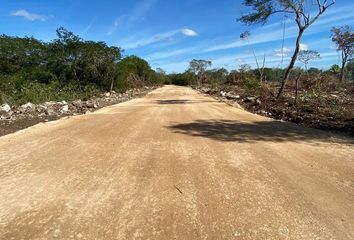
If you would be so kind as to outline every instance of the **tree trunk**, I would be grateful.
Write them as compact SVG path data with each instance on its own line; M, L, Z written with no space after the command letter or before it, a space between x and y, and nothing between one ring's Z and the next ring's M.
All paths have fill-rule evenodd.
M282 84L279 90L277 97L278 100L281 96L289 78L291 70L293 69L297 59L299 51L300 51L300 45L304 30L306 30L303 28L299 30L299 31L296 42L296 46L295 50L291 59L291 61L285 73L285 75L283 79Z
M260 81L261 82L263 82L264 74L265 63L265 59L266 57L264 53L263 63L261 72Z
M301 77L301 72L298 77L296 79L296 83L295 98L295 105L297 105L298 94L299 82L299 81Z
M340 75L340 83L343 83L344 79L345 67L346 62L343 58L342 63Z
M114 82L114 78L112 78L110 89L110 92L114 91L113 90Z

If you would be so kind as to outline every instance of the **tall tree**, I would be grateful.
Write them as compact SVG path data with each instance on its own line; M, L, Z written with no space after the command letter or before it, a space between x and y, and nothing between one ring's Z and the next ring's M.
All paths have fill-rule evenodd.
M300 46L301 40L305 30L311 25L331 6L335 3L335 0L315 0L317 9L315 15L312 15L313 11L312 7L314 0L244 0L244 5L253 9L248 13L240 17L239 21L249 24L266 23L272 15L279 13L286 14L292 16L298 28L298 32L296 42L295 49L288 67L287 68L280 88L277 97L278 98L281 96L289 78L291 70L293 69L297 59L300 50Z
M347 25L339 28L334 27L331 29L332 35L332 41L335 42L335 43L337 47L337 51L340 51L341 53L342 64L341 68L340 77L340 82L343 82L345 74L345 67L347 62L351 61L354 55L354 34L352 28Z
M194 73L197 77L198 86L199 85L200 85L202 79L205 73L206 69L212 65L212 62L208 60L198 60L194 59L190 62L189 66L189 70Z
M320 58L320 54L316 51L312 50L301 50L299 53L299 57L298 57L300 62L302 62L305 66L306 73L308 70L308 63L312 60L314 60Z
M320 58L320 54L316 51L312 50L301 50L300 49L298 58L300 62L302 62L305 66L305 70L308 76L309 76L308 67L308 63L312 60ZM297 103L298 91L299 85L299 81L301 78L302 73L300 72L297 78L296 79L296 84L295 99L295 103Z

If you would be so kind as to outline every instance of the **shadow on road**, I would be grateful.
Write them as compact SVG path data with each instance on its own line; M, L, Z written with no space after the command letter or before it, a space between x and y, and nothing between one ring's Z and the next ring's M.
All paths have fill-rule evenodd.
M341 137L335 139L331 134L318 130L303 127L290 123L284 123L276 121L264 121L252 123L248 123L231 120L198 120L190 123L178 124L171 124L168 128L173 130L176 133L184 134L192 136L204 137L216 140L229 142L230 141L244 142L265 141L275 142L298 141L316 141L316 140L328 142L336 142L350 144L354 144L354 139Z
M168 105L172 104L170 105L177 104L184 104L191 103L191 101L182 99L173 99L171 100L157 100L156 102L159 104L164 104Z
M166 100L156 100L156 103L159 104L171 105L184 104L190 104L203 103L207 103L212 102L214 101L204 100L195 100L179 99L170 99Z

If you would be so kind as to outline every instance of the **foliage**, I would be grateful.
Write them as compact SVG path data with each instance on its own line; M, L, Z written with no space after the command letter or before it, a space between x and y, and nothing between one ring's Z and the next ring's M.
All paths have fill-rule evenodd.
M244 82L242 82L244 86L248 93L253 94L261 87L261 83L259 81L258 82L256 78L252 77L247 77L247 78L242 81Z
M189 67L189 71L193 73L197 76L198 83L200 83L202 80L204 76L205 78L204 74L207 68L211 66L212 64L212 62L208 60L201 60L203 59L198 60L194 59L190 62Z
M334 64L330 67L329 72L331 72L333 74L339 74L340 72L340 66L336 64Z
M292 16L295 21L298 28L298 33L297 35L295 49L290 61L289 65L286 70L283 79L282 84L278 92L277 98L280 98L289 78L291 71L294 67L300 50L300 45L303 34L306 29L310 26L331 6L335 4L335 0L330 1L326 0L317 0L315 4L310 1L300 0L244 0L244 5L252 9L247 13L241 16L238 20L246 24L251 24L266 23L271 16L278 13L282 13L287 15ZM317 13L312 15L312 4L317 5Z
M229 74L227 69L223 68L214 68L216 69L208 70L205 73L205 75L208 80L209 81L213 83L221 83L226 81L226 78L228 75Z
M169 77L172 84L182 86L194 85L196 82L195 75L192 73L188 71L185 72L180 74L170 74Z
M336 50L341 52L342 61L342 65L340 75L340 81L344 81L344 76L345 66L348 61L352 60L352 59L354 55L354 34L352 28L347 25L339 28L334 27L331 29L332 35L332 41L336 44L337 48L338 49Z
M312 50L300 50L299 55L299 61L303 63L304 64L306 69L307 69L307 66L310 61L313 60L320 58L320 54L316 51Z
M346 72L345 70L346 76L346 78L351 80L354 81L354 60L352 60L348 62L346 66Z
M32 37L27 37L23 38L0 35L0 71L1 77L0 90L2 102L6 101L18 104L29 101L36 102L54 100L71 99L91 96L101 91L108 91L112 86L115 91L123 91L130 87L137 85L136 80L139 79L139 86L147 84L159 84L164 82L163 75L157 75L150 67L148 63L144 60L134 56L128 56L122 60L122 51L119 47L109 46L105 42L85 41L73 33L63 28L57 29L57 39L47 43L38 40Z

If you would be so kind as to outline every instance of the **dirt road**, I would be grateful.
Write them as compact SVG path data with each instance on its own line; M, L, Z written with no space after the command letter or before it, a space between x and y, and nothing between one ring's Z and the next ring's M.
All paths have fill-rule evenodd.
M105 108L90 114L38 125L23 131L0 138L0 239L354 239L354 143L352 139L337 139L325 133L267 119L224 104L197 93L189 88L166 86L152 92L143 98Z

